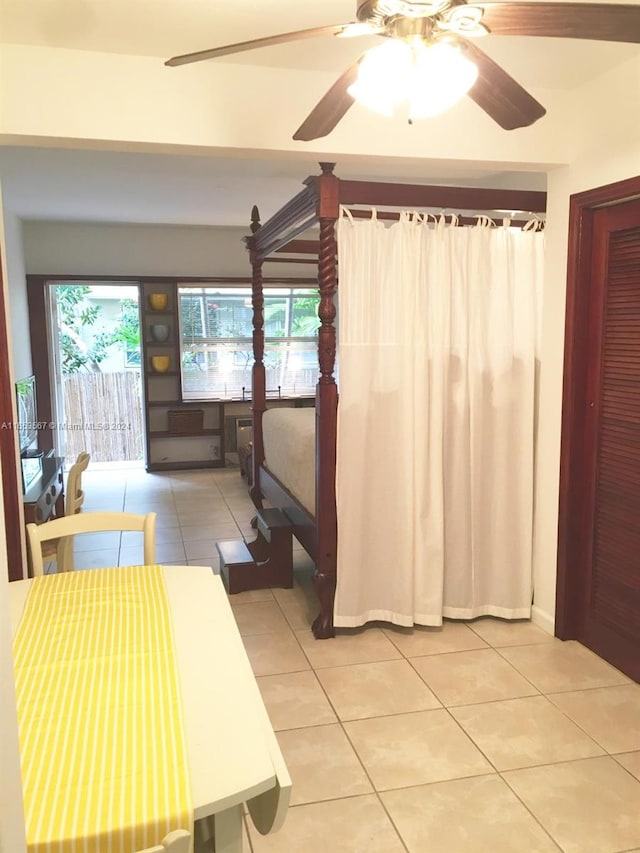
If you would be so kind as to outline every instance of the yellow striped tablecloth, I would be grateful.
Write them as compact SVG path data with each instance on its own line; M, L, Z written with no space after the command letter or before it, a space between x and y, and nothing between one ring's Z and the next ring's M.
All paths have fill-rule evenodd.
M193 819L179 683L174 653L172 626L161 566L140 566L71 572L38 577L33 582L13 645L28 853L133 853L158 843L167 832L180 828L192 831Z

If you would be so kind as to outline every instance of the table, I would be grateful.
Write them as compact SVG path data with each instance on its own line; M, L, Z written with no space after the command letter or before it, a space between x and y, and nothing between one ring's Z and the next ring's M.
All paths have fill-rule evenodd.
M241 640L221 579L208 567L184 566L163 566L163 572L174 631L176 660L182 689L185 732L197 839L213 832L217 853L240 853L242 846L242 804L246 802L255 827L262 833L277 830L283 823L289 803L291 781ZM32 579L12 582L8 585L13 636L17 629Z

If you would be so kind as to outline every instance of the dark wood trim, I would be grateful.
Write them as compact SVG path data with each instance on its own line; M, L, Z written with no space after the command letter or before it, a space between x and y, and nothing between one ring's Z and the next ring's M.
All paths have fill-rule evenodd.
M546 192L464 187L408 185L377 182L347 181L341 180L339 186L339 203L343 205L362 204L384 205L395 207L435 207L449 210L484 211L505 210L532 213L541 213L546 211Z
M317 265L317 260L310 258L286 257L280 257L275 255L273 256L263 258L263 262L267 263L290 264Z
M0 459L2 466L2 484L4 511L5 537L7 555L9 580L21 580L26 573L23 561L26 555L24 539L21 521L22 515L22 480L20 468L17 432L12 428L0 428ZM6 331L9 327L8 313L2 267L0 263L0 340L0 423L13 424L16 418L14 382L9 369L10 356Z
M291 523L293 534L315 562L317 554L317 543L316 536L317 530L315 520L291 493L266 467L262 466L259 470L259 487L262 498L272 506L282 510Z
M320 605L320 613L314 621L312 627L315 637L319 639L334 637L333 611L337 574L337 517L335 492L338 394L335 376L336 344L336 311L334 300L338 282L337 273L337 256L336 223L340 214L339 195L340 180L333 174L333 164L321 163L323 173L318 182L320 194L319 212L320 230L320 249L318 263L318 287L320 291L318 349L320 376L316 391L316 481L315 488L317 539L317 552L313 582Z
M263 264L256 251L250 250L252 269L253 345L254 362L252 369L251 409L252 413L253 432L252 445L253 484L250 494L257 508L262 508L262 493L260 489L260 478L259 473L264 461L264 449L262 425L263 414L266 410L266 371L264 363L264 347L265 343L264 328L264 303L262 270Z
M246 240L250 255L252 274L252 316L253 336L252 344L254 359L252 371L251 407L252 415L252 446L251 457L252 473L250 494L255 505L258 509L262 508L262 496L259 473L264 462L264 452L262 422L262 417L266 408L266 373L263 361L264 355L264 331L263 264L254 248L249 247L249 241L254 239L261 226L259 210L255 204L251 212L250 232L252 236Z
M563 393L560 466L559 509L555 634L562 639L575 639L580 632L587 582L588 561L580 546L584 538L581 532L588 521L581 497L585 492L585 474L583 469L582 416L588 404L586 383L578 381L587 371L585 360L588 349L590 293L592 284L592 248L594 215L598 209L640 197L640 176L576 194L570 197Z
M36 396L38 408L38 420L42 422L49 422L53 421L52 402L52 393L49 366L48 332L46 312L45 282L39 277L27 276L27 294L30 340L40 342L40 346L31 346L32 369L36 379ZM39 432L38 441L39 448L45 451L54 450L53 432L50 428Z
M165 471L190 470L195 470L215 468L219 468L224 467L224 461L199 460L192 462L165 462L154 463L152 470L155 472Z
M252 278L245 276L208 277L204 276L142 276L133 274L128 276L103 275L98 273L90 275L82 275L72 274L62 275L58 274L44 275L30 274L26 276L28 287L31 282L35 288L37 282L43 290L47 283L61 282L76 283L89 282L97 284L114 284L118 283L129 284L146 284L150 283L169 284L194 284L201 283L205 285L212 284L239 286L251 286ZM283 284L298 283L305 284L311 281L315 282L315 278L306 277L292 278L281 276L264 277L264 284Z
M275 251L279 253L300 254L309 254L313 255L317 258L319 251L319 240L314 240L294 239L284 246Z
M315 186L307 186L282 208L266 223L254 231L250 237L245 238L247 248L254 253L256 258L263 259L291 241L300 234L312 227L317 221L318 198Z

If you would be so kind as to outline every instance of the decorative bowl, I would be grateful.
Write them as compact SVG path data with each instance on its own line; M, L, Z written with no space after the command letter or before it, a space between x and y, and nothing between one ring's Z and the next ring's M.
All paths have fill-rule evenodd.
M150 307L154 310L159 311L163 311L167 308L168 302L168 294L164 293L152 293L148 296Z
M170 362L170 357L166 355L156 355L151 357L151 364L154 371L158 373L162 373L166 372L169 368Z
M160 342L164 342L168 340L170 328L168 324L155 324L150 327L152 337L155 341Z

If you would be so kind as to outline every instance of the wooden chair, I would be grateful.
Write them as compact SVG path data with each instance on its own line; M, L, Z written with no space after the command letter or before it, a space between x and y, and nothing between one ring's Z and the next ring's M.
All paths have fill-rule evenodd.
M76 461L71 467L68 474L65 495L65 515L72 515L80 512L84 501L84 492L82 488L82 473L87 469L90 459L90 454L83 451L77 456Z
M142 853L189 853L190 833L184 830L177 830L170 833L164 838L160 844L139 852Z
M39 525L31 523L26 525L31 562L34 576L43 575L42 543L64 537L72 537L79 534L112 531L138 531L143 533L144 543L144 552L143 563L149 565L155 563L155 536L156 514L152 512L145 515L116 511L99 511L101 512L80 513L55 519Z
M68 474L65 492L65 516L73 515L81 511L84 500L84 493L81 482L83 473L88 466L90 459L90 454L83 451L77 456L76 461L71 467ZM44 560L56 560L58 571L73 571L73 537L67 537L59 540L50 540L42 545L42 555Z

